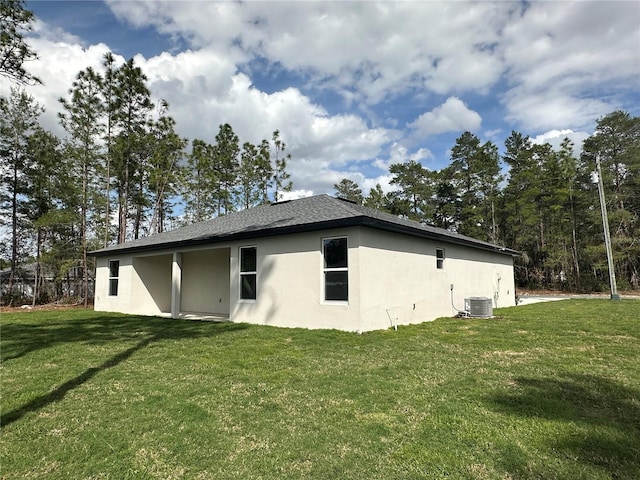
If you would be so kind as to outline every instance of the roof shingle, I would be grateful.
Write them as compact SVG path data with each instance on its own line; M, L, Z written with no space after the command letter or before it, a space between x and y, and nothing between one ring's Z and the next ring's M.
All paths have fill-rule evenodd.
M402 218L374 209L358 205L348 201L326 195L319 195L299 199L263 205L222 216L176 229L94 251L92 255L98 256L137 251L214 243L236 239L252 238L349 226L362 226L401 233L418 237L431 238L512 255L517 254L515 251L438 228Z

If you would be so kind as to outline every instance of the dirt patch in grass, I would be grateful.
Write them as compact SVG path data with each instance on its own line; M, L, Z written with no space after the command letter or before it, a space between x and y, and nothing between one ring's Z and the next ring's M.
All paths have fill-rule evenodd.
M64 310L81 309L85 309L84 304L79 303L75 304L62 304L53 303L49 304L39 305L34 306L30 305L10 306L0 306L0 313L17 313L21 312L44 311L55 311ZM89 304L87 308L89 309L93 309L93 304Z

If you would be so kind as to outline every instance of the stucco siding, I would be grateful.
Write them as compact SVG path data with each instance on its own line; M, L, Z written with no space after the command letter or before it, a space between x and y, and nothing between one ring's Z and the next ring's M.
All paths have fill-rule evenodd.
M405 236L397 234L365 229L362 234L360 280L363 328L367 330L391 327L395 324L407 324L432 320L439 317L456 315L457 309L464 309L464 299L473 296L492 298L494 307L515 305L512 257L450 244ZM443 269L437 269L436 248L444 249L445 256ZM453 306L451 287L453 283Z
M229 315L230 285L229 249L224 247L219 249L191 251L182 253L181 311L186 312L203 312L226 316Z
M148 315L155 315L162 312L161 305L157 305L150 290L155 293L163 289L162 284L167 285L167 276L170 283L170 276L163 267L163 262L156 257L154 261L147 262L142 265L135 260L131 255L121 255L117 257L98 258L96 274L95 310ZM118 295L109 295L109 264L110 260L119 260ZM143 279L138 273L136 267L140 267L143 273Z
M297 234L259 239L252 243L237 244L231 251L231 269L232 287L231 292L232 306L231 317L233 321L290 327L315 328L328 328L355 331L360 329L358 280L359 276L358 230L349 229ZM345 303L323 302L323 279L322 238L346 236L348 240L349 285L349 301ZM255 301L244 301L239 299L239 276L238 255L240 246L256 246L258 258L257 285L257 297Z
M231 321L287 327L340 329L350 331L365 331L432 320L439 317L453 315L464 307L464 299L470 297L488 297L496 308L515 305L515 292L512 256L363 227L348 227L339 229L283 235L190 248L152 252L135 256L97 257L95 310L151 315L186 312L208 313L228 316ZM324 284L322 242L324 238L346 237L348 242L348 265L349 297L347 302L324 302ZM240 300L239 252L241 247L257 247L257 294L255 300ZM108 296L109 260L120 260L118 296ZM436 249L444 250L443 268L437 268Z
M94 296L94 309L97 311L121 311L123 302L121 297L117 298L109 297L108 292L108 277L109 279L108 264L110 258L106 257L97 257L96 262L95 287Z
M474 297L486 297L492 300L493 308L515 306L515 288L512 256L455 246L447 248L447 258L445 262L445 269L448 279L448 283L454 285L453 295L455 307L459 309L464 308L463 302L465 298Z
M433 280L429 242L399 235L371 230L364 230L362 234L361 257L362 264L360 281L361 287L363 329L368 330L387 328L397 324L407 324L431 319L432 303L432 288L430 284Z
M132 286L132 282L131 278L133 269L131 265L132 260L130 256L125 255L121 255L116 257L102 257L97 259L96 272L96 282L94 298L94 309L98 311L128 312L130 307L130 302ZM116 260L120 261L119 273L118 296L113 296L109 295L109 261Z
M172 256L168 254L166 255L160 255L144 257L133 257L133 264L134 272L132 272L134 280L133 284L136 286L135 301L138 313L151 314L157 314L171 311L171 270Z

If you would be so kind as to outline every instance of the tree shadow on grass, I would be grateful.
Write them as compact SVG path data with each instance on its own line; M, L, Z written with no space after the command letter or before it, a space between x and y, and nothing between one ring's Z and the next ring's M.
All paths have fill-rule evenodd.
M498 393L487 400L495 410L508 414L561 422L570 422L579 428L571 428L576 434L561 434L548 439L549 447L586 465L605 471L613 478L640 479L640 391L619 384L612 380L592 375L578 374L566 374L553 378L516 378L516 393ZM504 467L518 478L545 477L545 472L532 473L525 454L513 445L503 455ZM559 431L568 431L559 427Z
M0 429L22 418L25 414L39 410L48 405L63 399L67 393L91 380L95 375L118 365L140 350L151 344L167 340L190 339L215 336L229 332L245 329L247 326L242 324L202 322L186 320L173 320L150 317L128 317L90 316L89 318L64 322L2 325L3 354L9 349L8 355L2 359L3 362L19 358L37 350L63 344L78 342L86 344L101 344L110 342L140 339L132 346L114 355L98 366L89 368L77 376L65 382L49 392L35 398L23 405L2 415L0 419Z
M41 320L29 323L17 322L4 322L1 327L2 339L2 363L22 357L32 352L62 344L80 343L90 345L97 345L130 339L134 341L140 337L153 335L159 338L192 338L216 333L219 327L225 328L231 324L179 320L155 317L129 316L118 314L97 315L88 311L86 317L60 321Z

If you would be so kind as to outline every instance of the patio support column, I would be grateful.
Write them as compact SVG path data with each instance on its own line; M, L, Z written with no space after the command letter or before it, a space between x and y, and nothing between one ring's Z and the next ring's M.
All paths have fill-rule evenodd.
M181 307L181 290L182 268L182 254L179 252L173 252L172 271L172 282L171 305L171 314L172 318L179 318Z

